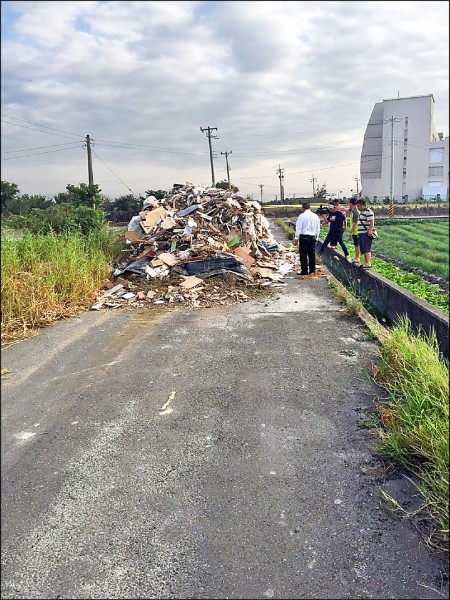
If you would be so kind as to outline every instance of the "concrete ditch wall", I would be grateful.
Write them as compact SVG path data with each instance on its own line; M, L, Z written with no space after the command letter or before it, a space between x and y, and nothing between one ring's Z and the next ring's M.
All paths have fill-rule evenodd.
M355 295L370 305L379 318L384 317L388 323L396 324L402 316L407 316L414 331L423 331L429 334L434 330L439 345L440 351L445 358L449 358L449 318L447 314L414 295L376 272L359 268L347 261L341 253L327 247L321 257L323 262L334 276ZM322 242L318 241L316 245L316 252L318 252Z

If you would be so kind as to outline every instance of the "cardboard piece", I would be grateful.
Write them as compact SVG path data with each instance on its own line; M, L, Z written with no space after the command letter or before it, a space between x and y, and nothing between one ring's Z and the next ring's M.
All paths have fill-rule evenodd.
M143 235L136 231L126 231L124 235L125 239L126 239L132 242L139 241L141 241L142 236Z
M244 262L249 269L255 262L255 260L250 254L250 249L246 247L242 246L238 246L233 249L234 254L241 258Z
M169 266L173 266L179 263L180 261L173 255L169 253L162 253L158 255L158 258L162 260L165 264Z
M167 213L166 208L165 210L163 206L149 211L145 211L145 218L140 223L146 233L150 233L153 228L158 221L162 217L166 217Z
M161 224L161 228L165 230L169 230L174 228L176 224L174 219L172 217L168 217L164 219Z
M187 278L180 284L180 288L181 287L185 289L190 289L195 287L200 284L204 283L202 279L198 278L195 276L191 276Z

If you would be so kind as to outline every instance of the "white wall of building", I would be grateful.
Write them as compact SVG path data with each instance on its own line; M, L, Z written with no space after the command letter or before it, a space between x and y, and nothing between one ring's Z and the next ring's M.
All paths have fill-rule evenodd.
M390 196L392 186L394 199L399 202L414 201L423 198L436 198L439 194L442 200L448 199L449 152L449 138L443 138L435 128L433 118L435 101L432 94L428 95L384 100L375 104L366 129L361 155L361 177L362 195L367 196L372 201L381 201ZM394 146L392 170L392 118Z

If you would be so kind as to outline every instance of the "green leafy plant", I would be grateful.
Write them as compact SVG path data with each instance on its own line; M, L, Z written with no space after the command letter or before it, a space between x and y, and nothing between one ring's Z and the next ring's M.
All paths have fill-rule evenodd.
M427 511L436 524L438 543L448 544L449 468L449 363L441 357L435 335L412 332L409 320L405 318L385 336L378 348L379 361L373 370L374 380L388 391L389 398L377 406L382 427L380 431L381 449L387 455L416 474L421 482L419 488L424 500L423 509Z

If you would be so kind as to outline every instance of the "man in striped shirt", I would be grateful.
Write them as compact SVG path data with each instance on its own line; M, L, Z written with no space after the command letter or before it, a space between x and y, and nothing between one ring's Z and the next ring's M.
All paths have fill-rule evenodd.
M360 212L357 227L359 241L361 254L363 254L365 262L360 268L371 269L371 249L375 222L374 221L374 212L367 206L366 202L363 198L359 198L357 204L357 208Z
M319 238L320 230L320 219L317 214L313 213L310 209L310 203L305 201L302 205L303 211L297 219L294 240L296 243L299 239L299 254L301 267L301 271L300 275L306 275L315 273L315 246L316 242Z

